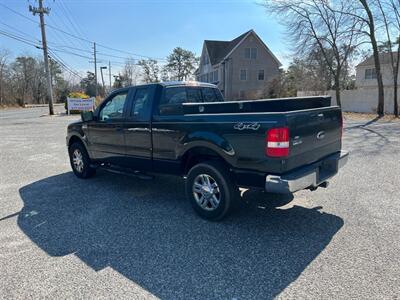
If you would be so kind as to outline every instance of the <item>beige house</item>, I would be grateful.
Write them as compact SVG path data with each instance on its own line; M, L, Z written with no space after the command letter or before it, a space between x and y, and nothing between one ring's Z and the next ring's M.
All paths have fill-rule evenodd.
M230 41L217 41L205 40L203 46L199 68L195 71L196 81L207 82L217 84L227 100L244 99L249 99L262 97L265 92L269 82L274 78L279 75L280 62L255 32L251 30Z
M366 89L377 88L376 72L375 71L374 57L372 55L356 66L356 85L358 89ZM394 83L393 80L393 75L392 71L390 53L381 53L379 58L380 60L382 76L383 83L385 88L393 88ZM397 56L397 52L393 53L395 60ZM400 78L398 78L398 82L400 86Z

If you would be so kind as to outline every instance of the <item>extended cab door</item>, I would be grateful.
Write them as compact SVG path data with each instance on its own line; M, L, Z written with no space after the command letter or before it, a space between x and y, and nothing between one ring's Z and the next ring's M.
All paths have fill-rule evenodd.
M126 159L128 166L136 170L144 171L148 171L152 170L152 151L151 128L151 115L152 101L154 97L156 89L156 85L149 85L147 86L139 87L132 89L132 100L129 106L129 111L124 128L126 151Z
M88 141L91 154L94 159L105 161L117 164L122 163L125 156L125 144L123 126L126 119L126 114L128 103L128 89L112 93L101 105L96 114L96 120L88 123Z

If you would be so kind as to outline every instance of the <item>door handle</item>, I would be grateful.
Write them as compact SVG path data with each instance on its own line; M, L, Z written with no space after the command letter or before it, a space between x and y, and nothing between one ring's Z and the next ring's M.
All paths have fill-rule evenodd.
M122 126L118 126L117 128L116 126L116 131L118 132L122 132L123 131L123 127Z

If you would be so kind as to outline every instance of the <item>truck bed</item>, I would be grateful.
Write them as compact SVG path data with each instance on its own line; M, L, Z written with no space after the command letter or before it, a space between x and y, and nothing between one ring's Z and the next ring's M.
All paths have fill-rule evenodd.
M293 98L263 99L257 100L235 101L231 101L208 103L185 103L181 105L163 105L160 109L160 113L165 115L180 114L191 114L202 113L206 114L227 113L247 113L270 112L285 112L302 110L327 107L331 106L331 96L311 96L313 97Z
M220 139L217 143L226 150L223 154L225 158L234 168L242 170L252 170L258 172L272 174L283 174L305 165L310 164L341 149L341 111L339 107L330 105L331 97L308 97L304 98L292 98L231 102L205 103L190 103L184 104L179 108L175 105L175 109L179 109L180 113L171 108L153 120L153 141L156 150L164 147L171 149L167 144L161 145L170 138L166 139L166 135L174 136L174 144L177 140L181 143L190 142L191 136L201 139L203 133L205 139L214 136ZM288 127L290 132L290 145L289 156L284 158L269 157L265 155L266 134L269 129L275 127ZM170 157L166 157L166 152L160 153L156 151L153 157L165 159L179 159L172 152ZM164 132L162 133L157 132L161 126ZM176 154L183 149L175 148ZM227 154L232 148L234 155Z

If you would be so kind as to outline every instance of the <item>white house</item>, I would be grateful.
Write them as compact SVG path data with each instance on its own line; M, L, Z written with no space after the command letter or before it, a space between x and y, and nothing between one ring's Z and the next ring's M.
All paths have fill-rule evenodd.
M374 58L375 57L371 56L366 59L356 66L356 84L357 88L362 89L366 89L377 88L376 72L375 69ZM379 55L383 83L385 88L393 88L394 83L393 80L393 75L392 71L390 54L391 53L387 52ZM393 56L397 62L397 52L393 52ZM398 83L400 86L400 78L398 78Z

